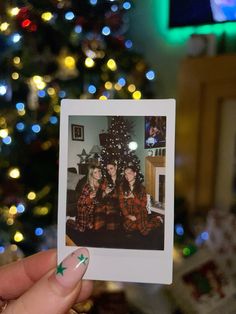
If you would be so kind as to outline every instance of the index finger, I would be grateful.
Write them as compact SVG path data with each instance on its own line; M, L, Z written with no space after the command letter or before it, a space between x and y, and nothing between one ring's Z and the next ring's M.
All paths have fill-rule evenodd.
M23 259L19 261L6 265L0 268L0 296L4 299L14 299L23 293L33 285L37 281L51 269L56 266L56 250L52 250L44 251Z

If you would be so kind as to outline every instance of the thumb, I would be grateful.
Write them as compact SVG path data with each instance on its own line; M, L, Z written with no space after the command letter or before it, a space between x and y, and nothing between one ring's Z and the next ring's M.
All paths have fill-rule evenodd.
M40 313L49 314L53 313L56 314L63 314L67 312L81 293L82 293L82 282L81 280L88 266L89 256L88 250L84 248L79 248L62 261L57 267L56 271L48 273L29 290L16 300L9 303L4 313L9 314L17 313L20 314L42 314Z

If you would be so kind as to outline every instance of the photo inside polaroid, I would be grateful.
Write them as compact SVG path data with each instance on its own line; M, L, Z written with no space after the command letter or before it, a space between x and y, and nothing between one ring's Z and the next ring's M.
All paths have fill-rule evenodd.
M84 246L96 248L105 248L137 250L165 250L165 227L166 199L166 140L167 116L151 116L81 115L68 115L68 150L67 167L66 215L65 226L65 246Z

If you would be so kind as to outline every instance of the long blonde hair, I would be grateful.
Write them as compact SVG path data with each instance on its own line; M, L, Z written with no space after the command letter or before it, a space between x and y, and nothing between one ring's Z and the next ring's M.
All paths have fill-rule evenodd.
M93 174L95 169L100 169L101 171L101 167L96 165L93 165L89 167L88 172L87 178L87 182L90 186L93 190L94 189L94 185Z

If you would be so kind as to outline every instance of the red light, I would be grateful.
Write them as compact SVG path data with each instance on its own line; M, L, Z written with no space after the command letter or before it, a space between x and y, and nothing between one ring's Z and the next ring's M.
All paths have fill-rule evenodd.
M31 24L31 20L27 19L25 19L21 24L22 27L25 28L29 26Z

